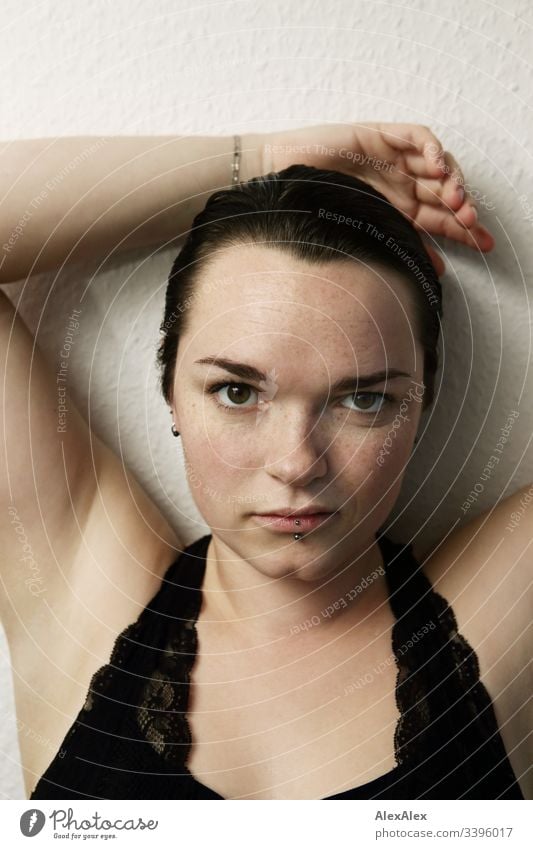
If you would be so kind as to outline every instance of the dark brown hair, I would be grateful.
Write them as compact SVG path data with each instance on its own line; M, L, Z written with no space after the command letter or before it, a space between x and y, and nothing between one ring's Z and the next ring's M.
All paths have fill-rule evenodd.
M196 217L183 247L173 263L167 285L164 317L160 327L163 337L157 354L162 393L167 403L171 403L175 364L180 336L184 331L187 314L199 276L218 250L234 245L254 243L270 246L311 262L358 260L370 264L374 263L399 271L411 285L416 322L415 333L424 349L424 409L433 401L435 372L438 364L437 346L442 312L441 286L428 254L416 229L380 192L356 177L303 165L292 165L282 171L251 179L230 189L217 191L210 196L204 208Z

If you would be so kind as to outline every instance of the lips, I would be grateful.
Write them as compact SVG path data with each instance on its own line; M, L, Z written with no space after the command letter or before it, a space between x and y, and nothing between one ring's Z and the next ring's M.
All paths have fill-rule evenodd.
M268 515L264 514L253 514L252 518L256 524L258 524L268 530L275 532L303 532L312 530L334 518L338 514L335 512L294 512L288 515L272 514ZM300 523L296 524L295 519Z
M273 509L267 513L261 514L255 514L258 515L281 516L306 516L321 513L328 513L335 512L325 507L317 505L308 505L303 508L285 508Z

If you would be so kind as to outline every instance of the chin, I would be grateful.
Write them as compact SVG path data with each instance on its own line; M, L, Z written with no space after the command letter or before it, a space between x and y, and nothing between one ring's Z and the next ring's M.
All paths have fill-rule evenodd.
M336 562L332 562L329 566L325 564L324 560L316 546L312 548L292 539L292 545L289 541L284 548L282 542L278 543L279 550L272 554L244 556L255 569L266 577L273 579L289 578L310 583L322 579L335 569ZM328 551L332 550L328 546Z

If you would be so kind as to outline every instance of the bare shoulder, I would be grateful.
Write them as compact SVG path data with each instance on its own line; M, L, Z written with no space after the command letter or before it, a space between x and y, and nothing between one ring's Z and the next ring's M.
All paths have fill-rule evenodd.
M159 589L165 571L184 548L181 541L136 477L104 442L100 442L97 450L98 486L82 526L78 526L78 546L69 552L70 566L67 579L44 587L43 594L25 602L22 613L8 633L18 725L22 729L32 729L32 736L18 735L24 779L28 796L58 750L66 734L85 701L92 677L97 670L108 663L118 634L134 622ZM40 745L38 740L48 740L48 746Z
M479 662L481 679L492 698L500 730L515 773L527 798L533 798L533 776L531 771L526 775L531 759L531 744L527 743L532 723L530 698L533 687L531 664L533 594L532 589L533 555L533 485L528 484L451 532L428 556L419 558L425 573L435 589L452 607L457 620L458 630L476 652Z
M482 606L497 604L501 616L512 607L514 622L520 610L527 612L524 605L531 582L533 567L533 485L528 484L472 519L456 528L423 559L423 570L438 591L452 596L470 616L474 616Z

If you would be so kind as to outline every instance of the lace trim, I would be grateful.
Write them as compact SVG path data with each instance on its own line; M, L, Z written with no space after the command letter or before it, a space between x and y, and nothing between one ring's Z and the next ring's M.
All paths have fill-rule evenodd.
M453 611L444 598L434 591L407 547L397 558L383 556L390 589L389 598L396 616L392 631L392 646L397 668L396 701L399 715L394 734L395 761L399 766L421 761L448 744L462 761L465 751L486 744L493 747L493 756L506 757L489 694L479 679L479 665L475 652L459 632ZM151 648L131 654L134 647L143 647L140 630L147 625L139 619L117 637L109 665L100 668L94 675L83 711L89 715L97 703L104 702L103 709L109 711L109 701L100 698L127 666L127 658L132 657L135 676L140 682L130 696L129 705L134 714L134 723L142 737L166 764L184 768L192 740L187 714L191 674L198 648L196 622L202 599L201 586L186 591L182 610L165 634L157 612L148 611L161 637L156 652ZM447 754L445 760L449 763L458 759ZM176 594L168 604L176 604ZM402 547L391 544L396 552ZM401 601L393 601L397 593Z
M109 688L114 678L114 669L120 669L124 666L126 658L134 645L139 645L140 641L141 623L136 621L125 628L117 637L114 643L109 662L96 670L91 679L85 702L82 708L82 712L89 713L96 705L95 697L105 695L105 691Z
M151 678L146 683L142 691L136 717L138 727L157 753L167 762L176 761L177 755L180 763L184 760L182 747L186 746L188 751L192 738L186 713L187 709L191 670L197 650L197 636L194 618L190 616L174 636L168 641L161 661ZM183 654L191 660L183 661Z
M490 695L481 680L478 658L474 650L459 631L453 610L444 597L435 590L410 552L397 576L390 572L391 588L404 594L399 615L393 627L393 649L397 665L396 700L400 716L394 738L395 754L399 765L426 762L437 757L444 772L451 772L460 764L465 781L470 773L472 784L480 779L475 767L477 754L495 765L505 760L511 772L499 730ZM414 635L422 633L421 637L414 643ZM411 584L409 592L405 594L405 586ZM406 581L400 590L398 585L402 580ZM405 601L410 598L410 607Z
M143 687L136 712L136 725L157 754L167 763L184 767L192 741L192 737L187 715L192 668L198 651L198 638L196 624L202 600L202 587L194 586L187 590L178 623L172 627L154 671ZM203 537L192 546L203 555L202 571L196 578L202 582L205 568L205 555L210 537Z

